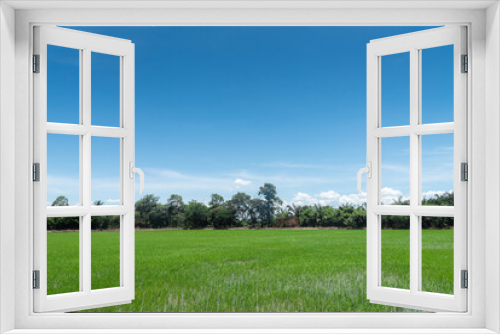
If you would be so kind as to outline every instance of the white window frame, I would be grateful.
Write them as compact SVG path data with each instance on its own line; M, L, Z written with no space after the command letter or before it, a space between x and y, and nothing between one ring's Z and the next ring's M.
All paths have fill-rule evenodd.
M92 1L70 2L30 1L7 1L0 4L0 181L4 182L0 190L0 331L15 329L15 333L36 333L38 329L68 333L87 328L89 333L98 333L114 329L118 332L143 333L148 329L163 329L168 333L183 328L199 332L247 332L253 328L255 332L335 332L364 333L389 332L396 333L412 332L433 333L444 332L483 333L500 332L500 230L499 226L500 176L498 172L500 161L500 118L498 114L500 107L500 14L497 1L436 1L430 2L404 1L392 2L378 1L362 2L330 1L284 1L223 3L215 1L183 3L174 2ZM468 26L470 67L468 100L469 118L468 123L470 164L469 201L468 216L470 241L468 245L470 279L468 293L468 313L404 314L193 314L33 314L31 279L32 223L33 219L32 186L30 179L32 149L32 76L30 70L32 47L32 26L37 24L78 25L346 25L429 25L463 24ZM12 201L12 189L16 195Z

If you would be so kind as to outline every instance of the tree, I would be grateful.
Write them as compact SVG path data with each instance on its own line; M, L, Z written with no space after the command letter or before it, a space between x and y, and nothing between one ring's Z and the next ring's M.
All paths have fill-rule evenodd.
M108 228L108 222L106 218L108 218L105 216L92 216L91 219L91 229L94 230L96 229L103 230ZM94 200L93 205L97 206L101 206L105 203L101 200Z
M182 196L177 194L172 194L165 205L167 218L170 226L175 227L182 226L184 222L184 210L185 204L184 204Z
M79 227L79 217L47 217L47 227L50 231L51 229L58 230L77 230ZM52 202L52 206L69 206L67 197L60 195Z
M243 192L239 192L234 195L229 202L229 204L234 212L235 218L240 224L240 225L244 222L248 220L249 216L248 212L250 204L251 196Z
M210 207L208 210L208 215L209 221L215 229L224 229L230 227L235 220L235 216L234 211L229 203L224 203L224 199L221 195L217 194L211 194L211 200L209 203Z
M207 227L208 223L208 208L203 204L193 200L194 201L190 201L188 205L186 205L184 210L186 227L189 229L196 229L203 228Z
M275 211L278 206L282 204L282 202L277 195L276 187L270 183L265 183L263 187L260 187L258 195L264 197L265 203L265 209L264 216L262 221L268 225L272 225L272 221L274 217Z
M155 196L151 194L146 195L135 203L136 212L140 214L136 215L136 225L140 224L147 227L150 219L150 214L155 210L159 203L159 197ZM139 221L137 221L137 218L139 218Z
M166 206L161 204L158 204L152 212L150 212L148 222L147 222L149 227L154 228L162 228L168 226L168 218Z
M209 208L209 218L210 222L215 229L225 229L231 226L235 220L235 216L234 212L230 206L226 204L216 206Z
M293 217L297 218L300 222L300 217L302 213L304 210L304 206L299 205L294 203L295 204L289 205L287 206L288 210Z
M69 206L67 197L60 195L52 202L52 206Z
M93 203L93 205L97 206L101 206L105 204L102 200L95 200Z
M211 199L209 203L210 206L213 207L221 205L224 203L224 198L220 195L215 193L211 195Z
M248 222L251 227L255 227L259 224L263 227L265 222L266 210L267 210L266 203L265 201L257 198L253 198L255 199L250 199L248 203L249 203L248 212L249 220Z

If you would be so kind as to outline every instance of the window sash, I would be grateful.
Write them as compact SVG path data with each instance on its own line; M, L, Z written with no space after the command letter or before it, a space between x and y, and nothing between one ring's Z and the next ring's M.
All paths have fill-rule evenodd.
M467 308L467 290L461 288L461 270L467 270L467 182L460 182L460 164L467 161L467 75L460 73L461 55L467 53L465 40L466 36L466 27L455 26L434 29L375 40L370 42L367 47L367 161L372 165L372 177L367 180L367 298L374 303L435 311L452 311L465 312ZM421 49L454 44L454 123L421 124ZM454 217L454 295L448 295L421 291L421 268L422 246L420 225L422 216L447 217ZM454 198L455 202L453 207L421 206L421 135L437 134L454 133ZM410 125L406 126L385 128L381 126L381 57L402 52L410 52ZM381 287L381 255L382 251L381 232L381 215L404 215L410 217L410 290ZM404 136L410 137L410 205L398 206L382 205L380 184L381 158L381 138Z
M68 29L40 26L35 28L34 45L34 54L40 54L40 72L34 75L34 161L40 162L40 181L34 184L34 270L40 270L40 289L33 290L35 312L70 311L127 303L133 299L135 290L134 257L134 209L134 181L128 174L129 162L134 161L134 45L129 41L86 33ZM47 45L53 45L80 50L80 124L47 123ZM69 217L70 215L80 217L79 292L51 295L47 295L47 217ZM70 207L47 207L47 133L79 135L80 201L78 206ZM116 128L95 126L91 125L91 52L98 52L120 56L120 127ZM96 290L91 290L91 217L104 215L120 215L120 287ZM120 138L120 165L121 203L117 206L91 206L91 140L93 136Z

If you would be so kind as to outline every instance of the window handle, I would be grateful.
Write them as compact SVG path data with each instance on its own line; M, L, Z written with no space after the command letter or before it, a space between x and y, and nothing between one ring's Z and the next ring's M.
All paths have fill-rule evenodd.
M358 192L359 194L363 194L363 193L361 189L361 178L363 173L367 173L367 178L370 179L371 179L372 175L371 170L371 162L367 162L367 167L362 168L358 171L357 176L357 186Z
M134 163L132 160L129 164L129 175L131 179L134 179L135 173L138 173L140 177L140 194L142 194L144 189L144 172L139 168L134 167Z

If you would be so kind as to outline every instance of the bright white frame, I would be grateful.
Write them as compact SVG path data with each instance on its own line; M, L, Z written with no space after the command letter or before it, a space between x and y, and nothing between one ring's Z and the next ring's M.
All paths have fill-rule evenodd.
M57 2L8 1L0 4L0 68L2 72L0 79L2 129L11 125L16 132L0 131L1 156L15 159L15 210L9 205L7 193L0 199L1 213L0 286L2 297L0 305L1 329L5 331L16 328L15 333L33 333L42 328L50 328L52 332L75 332L70 328L92 328L85 332L124 332L128 327L127 333L181 332L173 328L192 328L191 332L246 332L241 328L253 328L252 332L281 332L301 328L294 332L405 333L488 333L500 331L500 229L498 225L500 210L497 204L500 199L500 177L498 173L500 158L499 110L500 104L500 13L497 1L436 1L430 2L408 1L389 2L381 1L309 1L229 2L207 1L202 4L198 2L105 1ZM470 176L474 181L469 184L470 198L468 216L473 226L469 251L470 287L468 293L470 310L465 314L432 314L424 316L415 314L253 314L209 315L205 314L137 315L82 315L78 317L63 315L37 315L31 313L30 264L29 258L31 239L29 235L32 214L30 210L31 126L30 82L31 26L36 23L54 24L124 25L419 25L466 24L469 28L469 51L472 73L469 77L469 129ZM3 159L0 165L0 177L3 182L11 178L14 165L11 159ZM16 281L15 292L8 284ZM5 218L15 216L15 224ZM10 5L16 7L32 10L14 10ZM143 324L143 330L131 330ZM97 7L115 10L96 10ZM58 10L40 10L54 7Z
M374 40L367 45L367 163L372 166L371 177L367 179L367 298L374 303L428 310L466 312L467 290L461 288L461 270L467 270L467 182L461 182L460 164L467 161L467 73L461 73L461 54L467 54L466 43L466 27L454 26L438 28ZM421 262L422 247L421 232L421 216L442 217L454 217L454 295L449 295L422 291ZM446 123L422 124L421 95L421 50L446 45L453 45L454 91L454 122ZM427 206L421 206L421 135L454 133L454 207ZM382 270L381 215L402 215L410 217L410 290L385 287L381 286ZM382 88L381 76L383 72L381 57L408 51L410 58L409 70L410 74L410 122L409 126L382 127L382 112L381 108ZM410 181L410 205L381 205L381 162L382 139L396 136L409 137L410 165L409 175Z
M34 312L71 311L127 303L134 299L135 284L134 261L134 233L135 223L134 182L128 171L130 164L134 159L134 44L126 40L66 29L57 27L35 26L34 31L34 52L40 56L40 71L33 76L34 90L34 142L33 147L34 161L40 163L40 181L33 184L34 202L34 269L40 271L40 288L34 290ZM47 45L60 46L79 50L80 66L80 120L79 124L47 123ZM80 216L79 292L47 295L47 217L67 217ZM47 207L47 135L50 134L79 135L80 200L78 206L56 207ZM91 290L91 216L103 216L106 215L120 215L120 287ZM91 122L91 52L96 52L113 55L120 57L120 127L93 126ZM96 136L118 138L120 142L120 205L111 205L93 206L91 198L91 139Z

